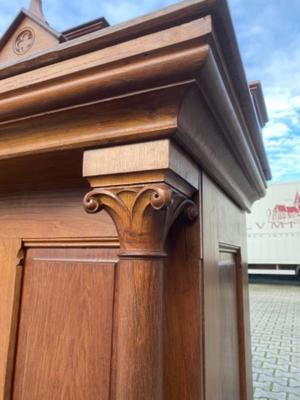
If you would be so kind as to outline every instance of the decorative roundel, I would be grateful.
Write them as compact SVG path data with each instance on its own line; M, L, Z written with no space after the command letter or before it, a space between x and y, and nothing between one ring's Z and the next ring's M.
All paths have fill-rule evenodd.
M33 45L35 41L35 36L34 31L30 28L24 28L18 35L15 41L14 46L14 52L18 55L22 55L29 51Z

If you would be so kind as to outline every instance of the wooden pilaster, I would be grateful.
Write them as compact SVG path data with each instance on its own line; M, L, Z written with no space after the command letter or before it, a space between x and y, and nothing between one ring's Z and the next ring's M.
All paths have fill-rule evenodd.
M197 208L187 194L176 188L176 181L173 176L172 184L166 182L176 166L170 167L174 153L169 151L172 146L163 142L146 144L144 150L145 157L130 162L137 171L125 174L129 161L137 150L136 145L111 148L108 158L106 149L91 152L85 158L84 170L99 174L89 179L92 186L97 186L84 197L84 207L88 213L97 213L103 209L107 211L115 223L119 235L120 245L120 260L118 264L115 295L114 324L112 377L112 399L153 400L163 400L163 275L165 251L164 246L170 228L179 215L184 212L188 219L195 219L198 214ZM146 155L148 150L159 144L161 149L161 165L165 160L168 167L157 175L157 171L152 170L151 175L157 182L149 183L149 174L143 174L140 170L150 163L151 152ZM114 167L110 160L123 153L121 170L124 174L110 175ZM128 185L100 187L110 182L128 182ZM177 176L177 186L184 187L181 177ZM176 158L185 156L176 152ZM194 192L188 184L190 193ZM95 162L99 156L100 163ZM141 183L135 183L139 178Z
M154 399L158 400L163 398L163 342L163 291L164 245L169 229L174 221L181 212L185 212L189 219L195 218L197 214L197 209L192 201L165 183L152 185L103 188L95 188L85 196L84 205L87 212L94 213L104 209L110 214L116 225L119 235L121 248L117 272L117 283L115 303L115 323L116 329L113 340L112 394L115 399Z

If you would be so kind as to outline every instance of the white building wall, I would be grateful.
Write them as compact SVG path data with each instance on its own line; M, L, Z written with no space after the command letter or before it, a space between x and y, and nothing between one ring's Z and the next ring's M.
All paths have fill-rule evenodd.
M266 197L256 202L253 206L252 213L247 216L248 255L248 260L249 264L295 264L300 265L300 182L274 184L269 186Z

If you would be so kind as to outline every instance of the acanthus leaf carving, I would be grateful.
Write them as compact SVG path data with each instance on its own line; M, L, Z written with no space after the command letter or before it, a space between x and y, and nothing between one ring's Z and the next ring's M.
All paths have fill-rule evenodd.
M188 220L194 220L198 215L198 209L194 202L168 185L164 184L122 187L106 188L95 188L86 195L83 202L85 209L88 213L96 213L104 209L110 214L118 230L121 246L121 250L127 254L130 253L160 255L164 255L164 244L171 226L181 213L184 212Z

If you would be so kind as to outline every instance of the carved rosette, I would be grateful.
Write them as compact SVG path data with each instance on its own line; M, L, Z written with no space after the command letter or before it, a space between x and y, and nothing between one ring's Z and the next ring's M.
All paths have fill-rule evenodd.
M13 49L16 54L18 55L22 55L26 53L31 49L34 44L35 40L35 34L32 28L26 27L19 33L15 41Z
M170 228L179 215L183 212L188 220L194 220L198 215L198 210L196 204L189 199L166 184L156 184L158 185L136 186L104 189L102 188L97 188L89 192L84 199L84 204L85 210L89 213L95 213L99 212L104 208L112 218L118 231L121 247L121 255L128 256L161 256L165 255L164 250L164 245Z

